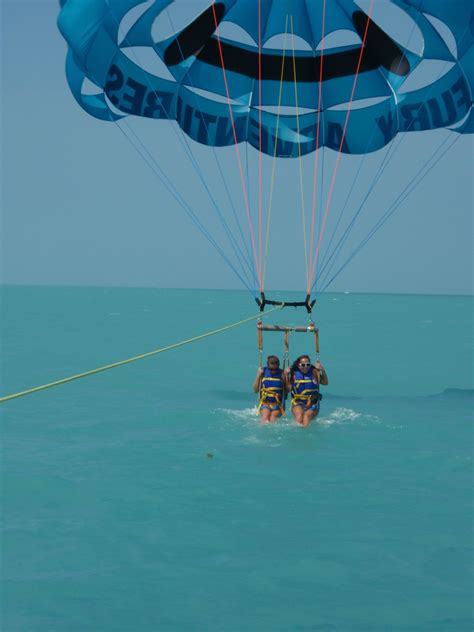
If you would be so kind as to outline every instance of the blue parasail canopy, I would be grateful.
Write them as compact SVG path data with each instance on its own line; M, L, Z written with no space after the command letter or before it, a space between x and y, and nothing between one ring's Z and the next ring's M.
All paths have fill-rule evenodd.
M422 38L422 49L415 54L388 32L382 8L369 18L365 4L344 0L209 0L183 27L163 38L157 37L155 25L169 10L173 0L61 0L58 26L68 45L66 76L73 95L84 110L96 118L113 121L129 115L176 121L186 134L204 145L223 146L246 141L262 152L280 157L295 157L313 152L322 145L351 154L362 154L383 148L400 132L449 128L460 134L474 132L473 96L474 92L474 7L471 0L385 0L386 11L400 11ZM139 63L144 50L156 60L156 72ZM426 71L430 61L440 63L442 70L434 77ZM439 24L446 26L455 45L451 46ZM92 95L87 88L87 79L97 88ZM419 87L411 87L416 72Z

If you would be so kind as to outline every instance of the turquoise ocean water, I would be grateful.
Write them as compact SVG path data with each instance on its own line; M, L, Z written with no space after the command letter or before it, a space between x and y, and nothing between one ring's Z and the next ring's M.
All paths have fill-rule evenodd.
M297 427L287 418L273 426L258 425L251 386L258 362L255 323L157 357L1 405L2 451L2 632L237 632L360 631L467 632L472 630L471 590L472 586L472 461L473 361L472 298L459 297L329 294L322 299L314 317L321 331L321 357L329 375L320 417L308 430ZM132 289L4 287L1 291L2 395L151 350L215 328L256 313L249 295L239 292ZM305 315L288 310L268 316L268 323L305 324ZM313 348L309 337L293 335L291 357ZM265 353L282 353L282 338L271 334L265 338Z

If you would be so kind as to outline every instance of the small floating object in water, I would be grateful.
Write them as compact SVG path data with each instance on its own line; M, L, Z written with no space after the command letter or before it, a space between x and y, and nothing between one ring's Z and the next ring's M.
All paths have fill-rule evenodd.
M206 456L207 456L208 459L214 458L212 457L214 456L213 453L209 453L209 451Z

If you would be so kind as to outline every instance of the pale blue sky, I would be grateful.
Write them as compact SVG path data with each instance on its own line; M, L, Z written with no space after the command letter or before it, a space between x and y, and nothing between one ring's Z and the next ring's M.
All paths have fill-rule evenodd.
M1 278L4 283L36 284L243 288L239 282L113 124L100 122L86 115L73 100L66 82L64 70L66 46L56 27L58 3L52 0L30 2L2 0L2 119ZM466 135L455 145L330 288L335 291L411 292L419 293L472 293L473 140ZM268 287L304 290L298 161L279 161L274 199ZM447 135L441 131L407 135L360 219L361 224L352 237L354 246L396 196ZM209 202L189 162L178 145L172 123L146 120L136 128L184 195L214 228ZM238 211L245 214L233 146L219 152ZM224 202L222 182L215 178L215 166L209 149L188 141L218 200ZM350 157L339 171L332 213L343 203L358 158ZM366 161L352 208L365 192L382 154L374 154ZM265 160L265 177L270 182L271 160ZM255 151L250 150L252 172L258 165ZM327 174L336 156L327 154ZM251 203L257 202L257 190L251 190ZM311 180L304 185L310 198ZM305 174L311 172L311 163L307 161Z

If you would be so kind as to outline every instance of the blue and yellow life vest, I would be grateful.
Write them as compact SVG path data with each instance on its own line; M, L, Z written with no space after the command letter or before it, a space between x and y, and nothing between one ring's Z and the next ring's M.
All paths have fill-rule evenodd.
M260 398L257 413L264 404L277 404L282 414L284 414L283 403L284 387L283 370L279 368L273 371L268 367L264 367L264 369L260 384L260 389L259 394Z
M314 367L313 367L305 374L298 370L294 371L292 378L292 406L297 405L304 405L307 409L318 403L321 397L319 390L319 383L314 376Z

